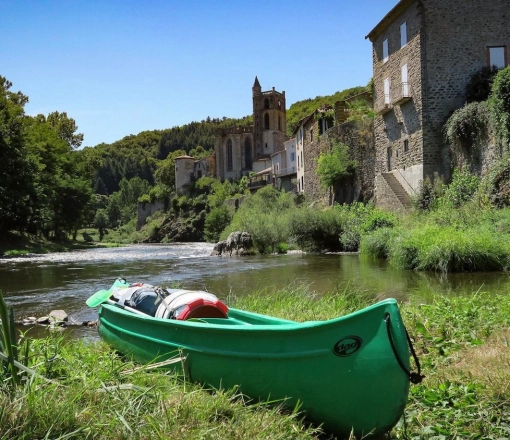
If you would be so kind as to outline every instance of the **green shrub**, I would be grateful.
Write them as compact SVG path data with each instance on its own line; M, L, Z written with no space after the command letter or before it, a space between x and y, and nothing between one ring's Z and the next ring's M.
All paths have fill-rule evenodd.
M435 179L433 184L429 177L424 180L420 181L418 190L416 196L412 198L413 207L420 211L427 211L435 209L437 206L437 202L442 193L442 185L440 179Z
M222 232L230 223L232 219L232 214L231 209L224 205L218 207L214 207L207 215L205 219L204 233L205 239L209 242L218 242L220 238Z
M386 227L382 227L374 230L366 235L362 236L359 248L361 255L373 258L382 259L387 259L389 255L389 242L391 238L392 229Z
M342 226L340 221L340 217L335 210L331 209L318 210L316 209L303 208L293 212L289 219L289 224L290 234L293 240L302 250L310 252L320 252L324 251L337 252L342 250L339 238L342 231Z
M439 203L444 206L455 208L458 208L470 200L471 200L478 188L481 180L468 172L455 169L453 175L452 182L448 185L444 187L443 194L439 199Z
M489 103L493 125L499 138L508 149L510 146L510 66L498 72L493 82L492 86L491 95L489 99Z
M334 141L330 152L325 153L321 153L317 161L317 173L322 187L326 189L340 183L345 177L351 175L357 166L357 161L350 159L349 147L342 143L336 143Z
M253 195L246 196L243 202L233 217L231 224L225 229L221 235L222 240L226 238L230 232L237 231L242 231L250 233L252 237L254 245L261 254L276 252L277 247L280 243L289 241L289 224L288 217L296 208L294 201L295 197L291 193L281 192L270 186L263 188Z

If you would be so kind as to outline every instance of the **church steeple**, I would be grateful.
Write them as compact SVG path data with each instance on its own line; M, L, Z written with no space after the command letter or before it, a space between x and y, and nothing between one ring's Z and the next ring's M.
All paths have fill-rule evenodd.
M258 78L256 75L255 80L252 89L253 93L260 93L261 91L261 87L259 81L258 82Z

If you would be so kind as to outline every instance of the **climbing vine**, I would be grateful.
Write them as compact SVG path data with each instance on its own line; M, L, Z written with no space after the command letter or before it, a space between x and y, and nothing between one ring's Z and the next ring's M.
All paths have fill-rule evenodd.
M490 126L490 116L488 103L484 102L475 102L468 104L454 112L445 124L444 133L446 140L451 147L453 155L457 157L466 157L473 162L479 162L481 151L481 146L488 137Z

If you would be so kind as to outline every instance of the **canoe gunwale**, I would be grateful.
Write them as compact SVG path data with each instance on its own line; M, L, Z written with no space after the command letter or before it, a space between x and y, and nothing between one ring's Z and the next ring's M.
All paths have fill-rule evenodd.
M120 314L125 314L131 318L143 322L157 322L179 327L203 328L207 328L211 330L253 331L255 329L259 331L267 330L288 331L303 330L330 325L351 319L387 304L397 305L397 301L392 298L388 298L367 307L339 317L327 320L298 322L282 319L281 323L267 324L250 323L248 322L236 325L223 324L218 320L213 323L188 320L187 321L159 318L135 314L113 305L107 304L103 304L100 306ZM266 315L249 312L233 308L228 309L233 313L250 317L264 319ZM225 321L229 320L226 317Z

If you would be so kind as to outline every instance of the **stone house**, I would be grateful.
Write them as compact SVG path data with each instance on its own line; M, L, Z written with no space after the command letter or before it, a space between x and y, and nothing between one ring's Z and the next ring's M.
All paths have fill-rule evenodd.
M215 173L216 169L215 164L215 156L213 155L197 160L187 155L183 155L175 158L175 186L178 193L183 191L191 183L192 179L196 180L204 176L211 177L215 177Z
M349 114L349 103L358 100L368 101L370 108L372 104L372 98L362 94L343 101L336 102L334 106L323 106L298 122L294 131L296 139L297 175L297 192L303 194L307 200L329 205L336 203L351 203L355 201L368 201L372 199L373 195L375 160L375 154L372 122L347 121ZM357 168L353 175L344 179L338 187L326 189L322 188L317 172L317 160L321 153L326 153L330 151L334 143L343 143L349 147L349 154L357 163Z
M443 127L451 113L465 104L466 86L473 75L486 65L495 65L501 68L508 65L508 47L510 43L510 0L487 1L483 0L400 0L366 36L373 44L374 109L376 113L374 131L376 152L375 191L378 206L394 209L405 208L419 188L420 183L428 178L432 180L438 176L447 181L451 171L449 149L443 138Z
M284 149L284 143L288 138L286 134L286 107L285 92L277 92L274 87L269 91L263 91L256 76L252 89L253 113L254 126L235 127L218 130L215 141L216 177L221 180L228 179L238 179L253 172L258 173L271 167L271 155Z

